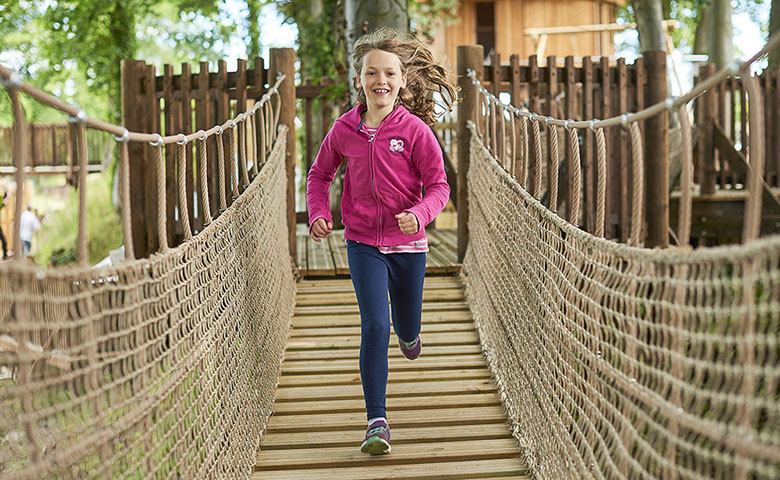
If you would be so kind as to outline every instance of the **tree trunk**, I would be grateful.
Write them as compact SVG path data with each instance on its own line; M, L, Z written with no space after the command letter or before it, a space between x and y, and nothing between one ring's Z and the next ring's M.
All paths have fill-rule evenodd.
M780 0L773 0L771 6L769 28L769 37L771 38L773 35L780 34ZM769 60L768 69L773 70L780 70L780 49L776 48L769 53Z
M695 54L708 54L710 34L711 13L709 6L706 6L701 9L700 18L696 28L694 41L693 52Z
M734 50L732 40L732 11L730 0L712 0L711 7L711 11L709 39L709 50L710 62L715 64L717 69L724 67L734 59Z
M356 40L365 34L375 30L379 27L384 26L393 28L402 33L409 33L409 20L407 4L406 0L346 0L345 5L346 29L346 43L350 68L350 78L354 77L355 73L351 71L351 60L352 48Z
M663 27L663 16L661 0L634 0L634 5L639 33L640 45L640 49L642 53L649 51L666 51L665 33Z

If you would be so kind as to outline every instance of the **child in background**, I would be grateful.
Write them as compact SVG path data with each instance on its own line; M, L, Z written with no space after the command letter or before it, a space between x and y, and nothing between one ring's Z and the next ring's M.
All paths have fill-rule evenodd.
M433 91L440 92L446 108L450 109L457 93L444 68L434 62L430 49L417 39L404 37L394 30L383 28L356 40L352 57L359 104L337 120L324 139L307 179L307 201L311 236L317 243L332 232L332 221L328 191L337 169L345 157L347 161L341 206L350 272L360 311L361 323L360 370L369 426L360 451L372 454L390 453L390 433L385 407L388 366L387 352L390 334L390 316L387 299L389 292L392 309L392 322L403 355L411 361L420 355L422 344L420 337L422 298L427 242L424 228L444 208L450 193L445 174L441 149L429 125L435 122Z

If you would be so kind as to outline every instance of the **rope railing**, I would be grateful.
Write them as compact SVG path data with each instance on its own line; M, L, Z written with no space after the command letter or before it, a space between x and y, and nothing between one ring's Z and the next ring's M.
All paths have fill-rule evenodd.
M758 87L748 87L753 80L749 72L751 65L780 44L780 34L775 34L762 49L746 61L741 63L733 62L694 87L691 91L678 97L671 97L634 113L626 113L601 120L591 119L581 121L555 118L538 114L503 102L482 85L474 70L467 69L466 74L477 87L484 132L480 130L479 119L475 128L478 135L487 135L486 144L491 152L499 157L506 170L515 174L514 165L503 160L505 146L497 144L495 118L500 118L502 123L505 115L513 119L517 117L534 123L533 137L536 150L536 163L534 167L535 185L528 186L527 170L521 171L522 186L530 188L537 199L542 192L542 150L541 131L536 124L543 122L549 134L549 169L548 208L557 212L558 198L558 169L560 165L558 127L563 127L570 137L573 170L568 179L570 191L578 195L571 198L569 221L580 226L580 205L582 175L576 129L588 128L597 134L597 160L599 167L605 160L606 150L603 143L603 128L619 126L627 130L630 138L632 160L631 219L629 243L640 247L642 243L642 226L644 222L644 168L642 139L639 130L634 127L638 122L667 111L682 112L687 104L721 82L727 77L742 72L741 79L746 89L753 88L751 109L755 111L762 108L761 102L754 101L761 96ZM745 216L744 233L750 228L754 239L758 234L760 227L761 196L760 189L751 189L754 198L746 203L753 213ZM691 195L684 194L679 206L681 213L677 221L690 221L690 215L683 216L691 209ZM597 188L596 197L597 209L606 202L606 189ZM604 218L597 213L596 231L603 237ZM521 139L525 149L528 143L527 128L521 131ZM754 152L751 157L763 163L763 157ZM685 122L687 131L682 134L690 136L690 122ZM689 155L684 157L687 166L691 161ZM753 121L754 129L759 119L757 115ZM691 188L692 180L683 186ZM753 134L751 145L757 140ZM597 181L601 181L603 177L599 174ZM746 232L742 238L749 238Z
M12 100L17 138L13 146L18 192L23 188L25 163L24 116L18 96L23 93L70 116L79 172L79 266L43 270L22 260L0 263L0 417L0 479L66 478L205 478L249 478L257 446L270 414L294 299L295 285L289 258L286 217L286 126L279 124L281 74L267 93L248 110L212 129L165 137L155 133L137 133L87 117L81 110L21 82L16 74L0 66L0 79ZM119 143L121 206L125 261L109 267L89 268L86 261L86 144L83 140L86 127L111 133ZM158 252L145 259L134 259L130 217L129 142L151 142L156 181L157 218L146 220L156 227L160 240ZM187 199L179 192L179 213L188 240L174 248L168 247L167 235L164 145L174 143L173 161L179 162L177 188L185 177L184 146L197 141L201 178L199 195L205 226L197 235L188 224ZM210 136L216 143L220 214L212 216L208 205L207 142ZM232 174L240 169L242 183L231 206L227 208L224 178L229 167ZM224 159L223 138L227 132L232 157ZM256 128L262 132L261 145L249 144Z
M684 148L688 149L683 165L681 222L690 222L692 170L687 102L700 94L704 88L638 112L601 121L558 120L504 106L475 80L481 98L476 119L468 122L470 140L468 180L469 239L461 273L480 339L516 438L535 478L771 479L780 473L780 341L780 236L759 239L763 134L761 96L745 64L739 66L748 91L751 135L749 197L742 245L705 248L645 249L636 235L641 225L642 165L639 119L672 109L680 112ZM593 128L598 152L597 223L593 235L578 227L575 203L565 220L555 212L555 193L549 193L547 206L541 200L542 130L550 131L548 155L555 156L560 128L568 134L572 148L578 146L575 128ZM604 128L618 125L628 130L633 158L632 224L629 246L604 238L605 193L608 187ZM507 146L495 145L491 120L483 118L491 109L519 118L520 168L515 168L502 157ZM691 230L680 225L680 243L687 246ZM525 154L529 141L533 141L537 153ZM774 37L762 52L777 44L780 37ZM578 176L576 164L569 176Z

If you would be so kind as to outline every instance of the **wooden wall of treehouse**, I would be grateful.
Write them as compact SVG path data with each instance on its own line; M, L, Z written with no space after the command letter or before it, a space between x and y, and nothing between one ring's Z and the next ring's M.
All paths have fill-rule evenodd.
M617 6L625 4L625 0L500 0L490 2L471 0L462 0L459 12L459 22L450 26L441 26L445 34L436 36L434 46L440 54L445 54L451 64L455 65L457 45L478 45L478 29L485 35L490 23L490 10L492 5L495 45L495 51L506 58L511 54L519 54L522 59L536 53L535 41L524 33L525 29L532 28L602 24L615 22ZM562 34L548 35L545 54L561 57L572 55L577 57L590 55L607 56L614 55L613 32ZM485 48L486 56L490 52Z

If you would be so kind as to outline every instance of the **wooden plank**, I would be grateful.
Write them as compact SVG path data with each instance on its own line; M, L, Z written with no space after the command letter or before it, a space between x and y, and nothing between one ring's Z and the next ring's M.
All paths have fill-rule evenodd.
M595 211L596 203L594 185L594 132L586 128L583 132L583 146L581 154L583 167L582 176L584 183L584 187L583 191L584 197L583 202L585 217L585 227L587 232L595 233ZM593 66L591 58L586 56L582 60L582 103L583 119L594 119L593 79Z
M434 463L437 465L445 462L490 460L500 458L516 458L520 454L514 439L508 438L489 440L468 440L465 436L462 440L449 442L445 445L437 443L401 444L393 447L392 454L381 460L381 465L401 465ZM308 450L304 456L298 450L277 450L268 452L257 460L255 471L284 470L314 468L335 469L360 466L373 467L379 463L376 459L362 453L355 445L341 447L328 447ZM355 438L357 444L361 439Z
M298 274L303 277L303 276L307 276L308 272L307 261L307 244L309 237L307 236L299 235L297 239L298 243L298 248L296 254L297 258L297 262Z
M327 326L304 328L295 326L291 329L290 338L310 336L334 337L360 336L360 326L348 327L339 327ZM445 332L449 333L460 332L474 332L474 326L472 322L453 323L449 322L447 323L434 323L436 324L423 323L422 330L423 334L438 332Z
M304 337L292 338L288 340L287 347L288 352L307 350L340 349L359 349L360 337L346 337L338 338L328 337L312 336L310 337ZM475 344L479 341L475 331L470 332L444 333L432 333L427 335L424 343L428 346L463 345Z
M294 311L295 316L311 315L330 314L359 313L358 306L356 305L332 306L316 306L296 307ZM444 311L461 310L467 307L461 302L438 302L436 303L423 304L422 309L423 312L430 311Z
M177 205L176 180L175 144L169 144L164 147L165 161L165 183L167 240L170 247L178 245L180 241L177 237L177 223L175 218ZM173 65L167 64L164 67L163 83L164 119L164 135L168 136L176 134L178 116L177 113L179 108L176 104L174 88Z
M485 478L474 476L480 474L490 474L504 478L530 478L527 474L527 470L518 458L508 459L468 461L438 464L434 467L428 464L417 464L398 466L380 464L383 458L390 458L391 456L372 457L377 464L371 468L359 467L352 467L339 469L336 475L331 469L312 469L288 470L269 472L254 472L250 478L254 480L283 480L313 478L317 479L334 478L341 480L372 480L377 478L403 480L428 480L432 479L445 480Z
M331 276L335 275L335 268L333 263L333 259L330 253L327 242L316 242L312 240L308 242L309 251L308 255L308 276Z
M302 328L306 327L317 328L330 328L359 325L360 321L359 313L356 311L353 313L310 315L299 317L294 317L292 324L295 328ZM454 311L423 311L422 318L422 324L439 323L444 323L449 324L457 322L472 324L473 320L471 313L465 305L460 310Z
M218 70L215 81L216 87L216 97L217 105L216 109L217 115L217 121L220 125L227 121L230 116L230 99L228 91L228 74L225 60L218 60ZM223 152L225 164L225 188L226 204L229 208L233 201L233 196L230 171L229 166L231 163L229 143L227 135L223 135Z
M328 244L333 260L334 267L336 275L349 275L349 269L347 251L347 245L343 237L344 230L335 230L328 238Z
M620 240L625 243L629 238L630 230L630 217L632 192L631 169L631 162L629 158L628 143L628 132L623 128L619 127L615 129L616 136L618 157L617 175L619 179L618 194L617 200L618 204L620 231ZM617 102L617 113L628 113L628 79L625 58L619 58L617 64L617 88L616 92Z
M356 299L353 291L345 290L347 291L340 291L317 293L311 293L301 292L296 298L296 306L301 306L318 305L322 306L329 305L345 305L354 304ZM465 301L464 292L459 289L451 288L436 288L432 287L423 289L423 302L460 301Z
M285 362L292 361L315 361L346 360L357 359L359 355L359 349L342 349L338 350L312 350L294 351L286 352L284 357ZM427 346L423 355L427 357L446 356L447 357L460 354L468 355L481 353L481 349L480 345L474 344L465 344L467 345ZM392 358L404 358L398 348L389 348L389 356Z
M392 445L419 444L425 442L445 442L456 441L465 437L475 440L488 440L500 438L512 438L507 428L496 428L495 424L482 424L451 426L441 426L434 429L428 429L425 436L421 437L419 428L392 427ZM264 452L281 449L304 448L312 448L312 446L355 446L354 434L361 431L354 428L348 429L344 425L344 429L326 432L306 432L290 433L282 435L267 435L262 438L260 448ZM358 437L358 442L363 438Z
M388 377L388 383L405 383L409 381L447 382L454 379L465 380L490 379L490 373L484 365L476 368L453 370L427 370L407 372L395 372ZM279 389L289 388L361 384L360 373L335 373L324 375L319 373L311 375L301 375L282 377L278 385Z
M458 408L484 406L500 406L502 402L494 392L487 393L465 393L449 395L427 396L406 398L402 397L390 399L387 405L387 409L393 412L405 410L425 410L424 415L435 415L439 413L431 410L446 408ZM362 399L338 400L322 400L318 399L306 401L292 402L282 402L274 405L274 415L291 415L306 414L318 412L323 415L338 413L365 413L365 403Z
M405 427L434 428L441 426L456 425L468 425L476 423L503 422L507 420L502 406L480 406L448 409L439 409L435 417L421 416L417 411L399 411L393 413L391 426ZM271 416L267 428L269 434L300 432L303 431L321 431L340 430L347 426L354 426L358 429L365 429L365 411L354 413L338 413L325 416L317 413L311 414L280 416ZM279 392L280 396L289 391L321 391L325 392L322 398L329 397L328 392L343 392L351 387L338 386L336 387L308 387L284 389ZM402 395L392 384L388 384L388 397ZM356 385L360 392L362 399L362 387ZM401 385L400 391L406 386ZM429 386L437 384L428 383Z
M191 66L184 62L181 66L181 93L180 114L179 133L187 134L193 131L192 126L193 116L191 100ZM194 204L195 173L193 166L192 143L190 142L184 146L185 152L186 196L188 212L188 216L191 228L195 227Z
M484 364L483 356L479 354L444 357L430 357L422 356L412 362L406 361L399 358L389 362L389 371L394 372L424 370L452 370L460 368L473 368ZM325 375L343 373L352 373L360 371L358 364L351 360L335 360L324 364L320 362L302 362L282 366L282 375L307 375L316 373Z
M298 283L298 294L311 293L317 293L343 291L353 291L352 281L346 277L341 279L307 279L303 280ZM448 287L461 288L461 283L459 277L455 276L434 276L425 278L424 288L443 288ZM440 239L447 243L452 249L456 245L457 239L453 230L437 230Z
M615 155L613 148L612 136L605 130L606 170L607 192L605 200L605 227L604 231L607 238L617 238L616 221L616 201L617 186L612 182L616 178L614 173ZM600 59L600 72L599 79L601 96L600 109L600 118L605 119L611 117L613 113L612 109L611 94L611 79L609 61L608 57L602 56Z

